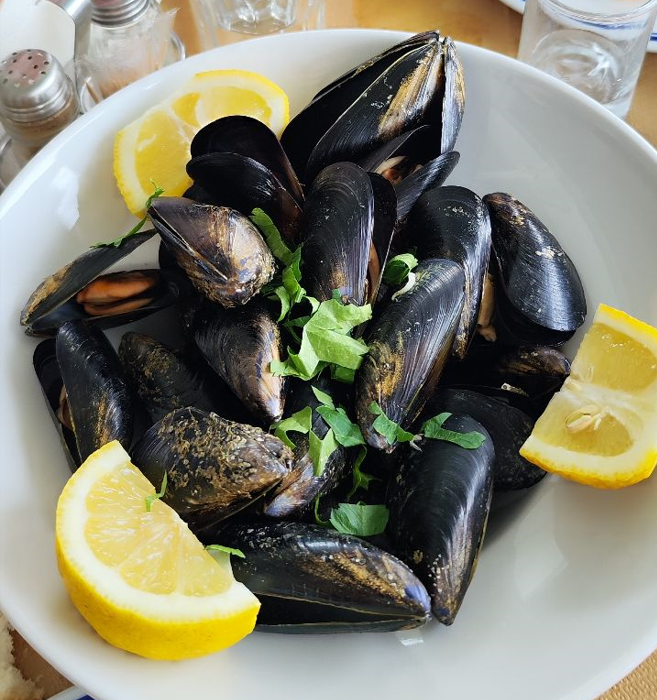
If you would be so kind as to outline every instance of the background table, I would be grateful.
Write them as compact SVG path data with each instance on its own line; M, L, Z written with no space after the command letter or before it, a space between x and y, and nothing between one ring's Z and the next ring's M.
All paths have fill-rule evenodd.
M436 29L458 40L477 45L511 56L516 56L522 17L497 0L327 0L327 26L332 27L361 27L403 30L415 32ZM632 107L627 121L649 141L657 147L657 54L647 54L643 69ZM602 696L599 700L651 700L657 697L657 651L631 674ZM15 655L17 665L27 677L35 679L44 690L46 698L71 685L50 667L15 634ZM197 52L199 47L188 0L163 0L164 5L180 7L176 28L186 45L189 54Z

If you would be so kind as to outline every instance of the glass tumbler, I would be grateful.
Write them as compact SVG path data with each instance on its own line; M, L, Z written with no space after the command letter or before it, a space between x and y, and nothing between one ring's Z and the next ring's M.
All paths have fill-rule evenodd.
M291 31L318 29L325 27L325 0L194 0L191 4L194 15L202 50L256 36Z
M588 94L621 118L625 118L629 110L644 59L649 38L657 16L657 0L526 0L518 57L522 61L558 78Z

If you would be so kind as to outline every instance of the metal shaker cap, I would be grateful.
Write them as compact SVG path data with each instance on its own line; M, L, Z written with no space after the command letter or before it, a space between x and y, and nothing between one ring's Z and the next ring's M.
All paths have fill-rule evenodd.
M116 27L128 24L136 20L147 11L150 4L150 0L92 0L93 4L92 20L96 24L107 27Z
M0 64L0 116L15 122L30 122L47 118L57 113L65 107L74 93L74 87L58 60L46 50L25 49L11 53Z

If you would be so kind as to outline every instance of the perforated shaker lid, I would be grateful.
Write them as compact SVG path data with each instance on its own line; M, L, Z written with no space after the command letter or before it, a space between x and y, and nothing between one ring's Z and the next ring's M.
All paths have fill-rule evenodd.
M74 87L58 60L48 52L34 49L25 49L11 53L0 64L0 115L15 122L30 122L52 116L64 108L74 96Z

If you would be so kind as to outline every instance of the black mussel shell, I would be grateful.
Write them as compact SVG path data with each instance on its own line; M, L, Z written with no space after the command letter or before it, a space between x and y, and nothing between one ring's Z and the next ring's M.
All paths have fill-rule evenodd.
M431 33L418 35L406 41L396 45L345 73L321 90L312 100L287 126L281 138L281 142L297 174L305 181L310 181L313 177L305 178L306 164L311 152L322 136L331 126L362 94L373 83L394 63L414 48L418 48L427 41L437 41L438 33ZM369 153L374 148L368 148L363 155ZM349 160L358 160L350 156Z
M287 474L291 457L289 449L277 438L253 426L231 422L211 413L206 413L194 408L184 408L172 412L149 429L134 448L132 456L134 462L158 490L166 472L167 484L163 500L176 510L181 517L196 528L217 522L246 507L269 491Z
M353 103L342 113L322 136L313 149L306 165L305 176L309 178L331 163L350 159L355 160L389 140L414 127L420 126L429 114L439 92L443 74L442 50L439 42L429 41L424 44L411 48L377 77ZM321 101L328 101L331 95L326 95Z
M63 383L59 366L57 360L54 339L46 339L38 344L33 355L33 365L45 399L51 417L56 428L71 471L75 471L81 463L73 431L60 418Z
M365 170L385 176L394 186L410 173L406 172L414 169L418 164L423 163L440 154L431 126L425 125L409 130L384 143L378 148L359 159L358 164Z
M195 317L194 340L207 362L260 423L266 427L282 418L288 379L272 374L270 364L281 359L282 347L279 327L263 302L255 301L243 308L227 310L215 305L209 305Z
M300 205L303 201L303 193L295 173L276 135L262 121L246 116L227 116L210 123L201 129L192 140L190 149L192 158L212 153L234 153L253 159L269 170L285 189Z
M410 214L407 225L408 236L412 245L416 247L418 257L444 258L453 260L461 265L465 273L465 301L455 338L453 352L458 359L464 359L476 330L485 277L488 271L491 245L491 227L488 212L482 200L472 191L463 187L449 186L429 190L421 196Z
M302 244L303 280L309 294L321 301L331 299L334 290L338 290L343 301L361 305L376 295L393 232L396 207L393 187L380 178L371 176L354 163L336 163L324 169L315 180L308 195L300 229L300 239Z
M189 175L202 190L195 191L195 199L204 203L229 207L238 211L247 216L256 208L263 209L271 218L283 237L289 242L295 242L302 210L299 204L278 179L273 172L253 158L238 153L228 152L202 154L194 158L187 163L187 171Z
M321 474L316 474L309 450L309 436L292 432L289 436L294 442L294 461L292 469L267 498L263 513L269 517L283 518L307 509L316 497L324 494L336 486L344 475L349 465L344 448L340 446L330 455ZM291 388L286 403L285 418L309 406L313 410L312 431L322 440L330 429L328 425L315 409L321 405L312 390L310 383L298 380ZM339 398L343 392L334 382L319 378L311 385L332 396L336 405L340 403Z
M415 270L415 281L412 287L386 306L379 317L372 322L367 334L366 341L370 349L356 375L355 392L355 404L357 419L366 440L371 446L387 451L394 449L373 427L376 417L370 410L371 403L375 401L389 419L407 429L417 417L437 383L452 346L457 325L462 312L464 297L464 272L458 264L448 260L429 259L421 262Z
M438 387L426 407L425 414L427 418L445 412L467 414L483 425L491 436L495 451L494 488L498 491L507 491L528 488L537 484L547 473L520 456L519 451L532 431L535 422L533 417L524 410L526 403L522 397L512 392L500 390L494 395L487 395L474 388L454 387Z
M235 403L233 396L227 387L221 385L220 380L212 381L196 366L192 367L182 353L171 348L151 337L140 333L131 332L123 335L119 348L119 357L126 375L148 412L153 422L157 422L176 409L188 407L193 407L203 411L217 413L223 417L233 419L231 404Z
M510 195L496 192L483 198L491 214L493 255L496 265L496 309L495 324L500 340L513 345L526 344L558 345L568 340L585 320L587 311L585 293L576 268L557 240L531 210Z
M422 194L434 188L439 188L450 175L460 160L460 154L456 151L448 151L428 162L405 178L395 186L398 204L397 211L397 217L401 220L406 218Z
M90 454L109 442L117 439L127 451L131 444L134 420L134 408L131 394L117 355L109 341L101 330L83 321L69 321L60 327L56 337L56 355L67 397L67 403L80 461L84 461Z
M443 440L424 439L419 443L420 451L407 446L401 454L397 470L390 480L387 500L390 510L388 529L395 541L397 553L413 570L426 587L431 598L433 615L443 624L452 625L471 581L484 535L492 498L494 451L493 442L483 426L471 417L464 415L453 415L443 424L446 429L463 433L477 431L487 438L478 449L469 450Z
M172 197L160 197L153 201L148 213L155 227L196 289L209 299L228 307L244 305L272 278L275 270L275 262L270 250L257 229L247 217L232 209L196 203L189 199Z
M519 347L500 356L493 366L493 370L504 382L521 389L532 397L545 397L549 400L552 394L559 390L570 373L570 362L566 356L556 348L548 347L532 346L530 347Z
M374 173L369 173L374 196L374 225L368 272L368 289L366 300L373 305L383 285L383 275L393 244L396 233L397 215L397 199L394 187L383 177Z
M465 106L465 88L463 70L461 62L452 39L445 36L442 40L444 59L444 92L440 122L441 126L441 154L453 151L462 122Z
M100 305L92 309L92 314L75 298L86 292L86 288L97 279L108 269L151 238L155 234L152 230L137 234L127 239L119 247L105 246L89 249L73 261L44 280L31 295L21 313L20 323L29 335L42 336L54 336L61 325L67 321L83 319L102 328L110 328L131 322L173 304L186 293L186 285L180 277L156 270L133 271L126 273L113 273L102 278L113 283L114 297L101 299L105 306ZM132 295L132 289L138 280L140 290L136 295Z
M235 578L245 584L260 599L261 607L258 617L258 629L271 632L302 633L322 633L388 631L414 628L424 624L429 618L429 600L425 588L407 566L392 555L355 537L312 525L287 522L266 523L229 524L217 535L221 542L244 551L245 559L234 557L231 561Z

